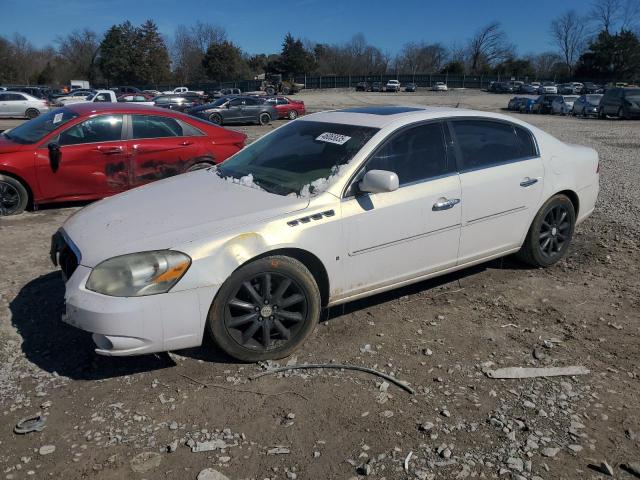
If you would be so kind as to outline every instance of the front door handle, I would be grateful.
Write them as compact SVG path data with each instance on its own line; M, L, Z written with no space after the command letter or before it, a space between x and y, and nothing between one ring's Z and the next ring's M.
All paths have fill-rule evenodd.
M456 198L452 199L447 199L442 197L433 205L432 210L437 211L447 210L451 208L460 203L460 199Z
M122 147L97 147L95 150L103 154L108 155L123 153L121 152L123 151Z
M527 177L522 181L520 182L520 186L523 187L528 187L538 182L538 179L536 178L531 178Z
M193 144L193 142L186 140L182 142L179 144L182 146L189 146Z

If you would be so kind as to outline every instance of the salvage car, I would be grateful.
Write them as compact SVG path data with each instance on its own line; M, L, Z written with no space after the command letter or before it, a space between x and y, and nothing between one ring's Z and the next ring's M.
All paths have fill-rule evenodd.
M222 161L243 148L246 136L241 133L229 131L186 115L156 108L130 104L90 104L84 103L53 110L3 133L0 137L0 216L22 213L28 206L55 202L95 200L156 180L196 169L208 167Z
M605 118L608 116L614 116L623 119L640 118L640 88L634 87L629 88L614 88L606 90L600 102L599 109L599 118Z
M598 154L593 149L564 143L536 127L506 115L453 108L380 106L324 112L302 117L268 133L220 165L162 181L93 204L71 216L52 239L51 258L61 267L66 284L64 322L92 333L98 354L121 356L200 346L207 331L220 349L239 360L252 362L285 357L301 346L317 326L323 307L340 304L514 253L535 267L549 267L566 255L576 226L592 213L599 191Z
M566 115L570 114L573 108L574 102L578 99L578 95L559 95L551 102L551 113L555 114Z
M202 100L199 96L195 95L190 96L185 94L168 94L166 95L161 95L153 99L154 105L158 107L183 112L189 109L202 105Z
M204 119L219 125L227 124L250 123L256 123L260 125L267 125L274 119L278 118L279 114L274 105L265 102L263 98L259 98L250 96L232 96L221 98L211 103L206 104L187 110L188 114Z
M263 100L268 104L274 106L278 113L278 118L283 119L288 119L292 120L306 113L304 101L291 99L287 97L280 96L276 97L270 97Z
M404 88L404 91L407 92L415 92L417 91L417 87L415 83L407 83Z
M35 97L23 92L5 91L0 91L0 117L28 118L29 119L35 118L41 114L49 111L51 106L48 100Z
M361 91L366 92L371 90L371 87L369 83L367 82L359 82L356 84L355 91Z
M579 115L583 117L590 116L597 116L600 102L603 96L602 94L585 94L587 95L582 95L574 102L572 110L572 115Z
M153 98L149 95L140 93L138 94L125 94L118 97L117 101L121 103L134 103L142 105L147 105L151 106L155 105Z
M541 114L552 113L552 104L554 100L559 96L555 94L541 94L535 102L531 109L531 113L536 113Z
M389 80L386 85L385 87L385 91L390 92L399 92L401 88L401 83L397 80Z
M443 82L437 82L432 86L431 90L434 91L448 91L448 85Z

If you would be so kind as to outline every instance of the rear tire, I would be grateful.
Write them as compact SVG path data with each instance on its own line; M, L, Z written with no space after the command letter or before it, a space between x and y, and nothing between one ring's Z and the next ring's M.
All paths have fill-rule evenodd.
M290 110L288 113L288 118L291 120L297 119L298 115L297 111L293 110Z
M263 126L269 124L271 121L271 116L267 113L261 113L259 117L259 124Z
M205 169L210 167L214 165L213 164L208 162L197 162L192 165L188 168L187 168L185 172L192 172L198 170Z
M321 300L318 287L312 274L302 263L292 258L278 255L265 257L242 266L232 273L219 290L210 308L207 320L207 329L215 342L221 349L234 358L242 361L251 362L284 358L300 347L312 333L319 320L321 309Z
M223 120L221 115L217 113L214 113L209 116L209 120L213 123L218 125L222 125L223 124Z
M25 112L25 116L29 119L33 119L39 116L40 114L39 110L38 110L34 108L30 108Z
M548 267L560 260L566 253L571 241L574 232L576 216L573 204L569 198L560 194L552 197L544 204L534 218L521 249L516 255L521 261L536 267Z
M18 180L12 177L4 175L0 175L0 217L19 214L25 210L28 204L29 196L26 187Z

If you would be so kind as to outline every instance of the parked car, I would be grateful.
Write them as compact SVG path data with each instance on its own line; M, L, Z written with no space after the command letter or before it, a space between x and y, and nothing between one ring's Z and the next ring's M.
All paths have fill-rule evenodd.
M142 93L137 94L128 94L122 95L117 98L117 101L123 103L133 103L152 106L156 104L155 103L152 97Z
M386 85L385 87L385 91L390 92L399 92L401 88L400 82L397 80L389 80Z
M519 110L519 104L521 101L522 97L516 96L510 99L507 106L507 110L511 111L518 110Z
M583 87L583 89L582 93L587 94L599 94L603 93L603 87L592 82L584 82Z
M162 92L153 89L149 89L147 90L143 90L142 93L146 95L148 95L152 98L157 96L162 95Z
M26 93L34 97L42 99L48 99L51 89L47 87L37 86L12 86L7 90L14 92L19 92Z
M590 116L597 116L600 102L603 96L602 94L588 94L586 95L582 95L574 102L572 110L572 115L579 115L583 117Z
M362 92L370 91L371 89L371 87L369 83L367 82L358 82L356 85L355 90L358 91L364 91Z
M510 93L514 92L514 90L513 86L507 83L503 82L493 82L490 86L489 91L495 93Z
M225 88L216 91L212 94L213 98L220 98L233 95L242 95L241 89L237 88Z
M81 96L74 96L58 98L56 100L56 105L60 106L64 106L77 103L102 103L109 102L113 103L117 102L117 98L114 91L110 90L98 90L93 93L85 97Z
M519 93L528 94L534 94L538 93L538 86L537 86L530 84L522 84L524 85L520 85L519 90L518 88Z
M567 115L571 113L573 108L574 102L578 99L578 95L559 95L552 101L551 108L551 113L556 114Z
M619 118L628 119L640 117L640 88L616 88L606 90L600 102L598 114L600 118L605 118L608 116L614 116Z
M202 105L202 100L198 97L190 96L179 94L169 94L167 95L162 95L154 98L153 101L155 106L178 111L183 112L189 109Z
M49 111L50 107L50 103L46 100L41 98L37 98L26 93L10 91L0 91L0 117L26 118L31 119L37 117L41 114Z
M523 97L525 99L519 103L519 112L522 113L528 114L533 113L533 108L537 101L539 97L537 95L533 96L529 96Z
M552 112L552 102L559 96L554 94L542 94L537 99L532 107L531 113L546 114Z
M523 111L523 106L530 100L535 101L537 98L537 96L525 96L521 95L517 96L511 98L508 104L507 109L511 111L516 111L520 112Z
M407 92L415 92L417 91L417 87L415 83L407 83L404 88L404 91Z
M60 103L65 102L70 100L75 101L79 101L79 99L86 100L90 95L94 95L96 91L94 90L89 90L79 89L77 90L61 94L52 95L52 100L56 103Z
M543 82L539 87L538 89L538 93L542 95L543 94L556 94L558 93L558 89L556 84L552 82Z
M274 106L278 113L278 118L282 119L286 118L292 120L306 113L304 101L298 100L293 100L287 97L281 96L270 97L263 100L268 104Z
M130 86L114 86L109 89L115 92L117 96L120 96L126 94L138 94L142 93L142 91L136 87Z
M437 82L432 86L431 90L434 91L448 91L448 89L447 85L443 82Z
M279 114L274 105L267 103L262 99L248 96L232 96L221 98L212 103L202 105L188 110L187 113L210 121L219 125L237 123L256 123L262 125L270 124L273 119L279 118Z
M290 356L313 333L325 306L337 305L518 252L519 258L536 267L549 267L565 256L577 225L592 213L599 191L598 154L594 149L566 144L535 127L506 115L457 109L375 106L320 113L290 122L259 139L216 168L184 175L99 202L72 215L52 240L51 258L60 265L66 282L64 322L92 333L97 353L112 356L134 355L200 346L207 331L220 349L236 359L253 362Z
M383 92L384 90L383 84L380 82L373 82L371 85L371 91L374 92Z
M18 214L27 208L29 202L36 205L54 202L99 199L156 180L221 162L244 147L246 136L176 112L138 105L117 103L82 103L56 109L15 127L0 136L0 205L0 215Z

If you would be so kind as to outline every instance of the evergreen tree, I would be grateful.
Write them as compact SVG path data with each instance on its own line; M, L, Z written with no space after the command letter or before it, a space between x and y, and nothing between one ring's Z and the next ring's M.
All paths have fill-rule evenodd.
M128 20L122 24L112 26L106 33L100 45L100 55L99 66L106 80L112 83L133 83L135 79L133 68L137 61L135 54L138 34L134 26Z
M300 39L296 39L288 32L283 42L280 60L280 68L283 73L291 77L314 70L314 59L312 55L306 51L302 42Z
M231 42L226 40L219 43L214 43L210 44L202 61L203 66L209 78L220 82L228 80L236 79L238 74L243 70L244 62L240 48L235 45Z
M155 85L169 78L170 74L170 61L167 47L163 39L159 33L157 25L151 20L147 20L138 30L137 35L137 44L135 50L135 56L137 59L134 70L134 75L138 83L144 84Z
M580 57L575 74L579 77L607 80L634 80L640 76L640 39L632 32L623 29L617 34L611 34L604 29L590 45L587 51Z

